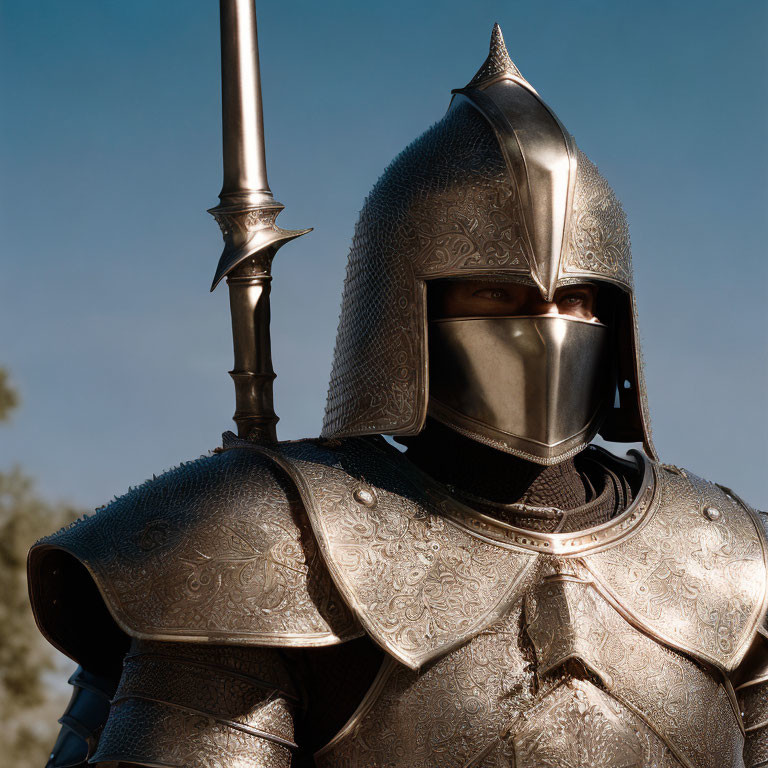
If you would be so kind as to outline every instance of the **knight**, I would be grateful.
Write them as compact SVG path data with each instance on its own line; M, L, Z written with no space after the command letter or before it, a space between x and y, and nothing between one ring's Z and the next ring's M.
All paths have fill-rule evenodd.
M320 438L277 443L256 416L240 413L240 435L228 434L212 454L156 477L88 517L34 545L29 558L30 594L37 622L46 639L78 663L73 696L48 768L95 765L255 768L750 768L768 765L768 665L766 519L730 490L659 460L653 446L644 384L626 217L610 186L508 56L497 25L487 60L466 87L454 91L448 112L391 163L365 202L351 248L323 431ZM274 229L274 217L245 216L242 196L217 213L233 240L221 274L234 270L236 286L265 274L243 243L274 244L297 234ZM270 371L233 372L253 405L263 398ZM642 445L621 458L592 443L597 434L610 442Z

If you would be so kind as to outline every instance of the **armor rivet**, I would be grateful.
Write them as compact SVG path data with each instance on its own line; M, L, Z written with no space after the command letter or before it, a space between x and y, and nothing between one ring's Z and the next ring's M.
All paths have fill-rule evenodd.
M704 515L708 520L715 521L721 518L721 512L716 508L711 506L704 507Z
M359 503L365 507L372 508L376 506L377 500L373 491L367 488L357 488L353 494L354 499Z

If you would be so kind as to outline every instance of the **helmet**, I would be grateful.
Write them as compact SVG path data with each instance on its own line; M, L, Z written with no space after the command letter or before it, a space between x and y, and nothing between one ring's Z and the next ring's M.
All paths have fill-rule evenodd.
M405 149L390 165L367 198L356 227L349 259L323 429L324 438L375 434L414 435L422 431L430 402L427 303L427 283L437 279L514 280L536 285L544 301L552 301L558 288L572 283L595 282L612 287L617 299L612 325L614 338L611 402L585 432L567 446L570 456L598 431L607 440L641 443L654 459L637 326L637 312L633 289L629 234L625 215L612 189L510 59L498 26L494 25L489 56L466 87L455 91L446 115ZM547 464L564 459L564 451L537 456L509 445L504 449Z

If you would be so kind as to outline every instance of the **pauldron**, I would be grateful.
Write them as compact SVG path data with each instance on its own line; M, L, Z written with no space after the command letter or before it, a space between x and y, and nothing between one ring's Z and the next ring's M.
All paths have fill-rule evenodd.
M253 450L240 449L219 452L183 465L136 488L104 508L35 544L29 555L30 596L38 626L51 643L88 668L103 666L101 645L125 646L124 636L153 640L242 645L312 647L338 643L362 633L332 582L321 559L296 490L277 465ZM72 630L80 620L88 626L88 633Z

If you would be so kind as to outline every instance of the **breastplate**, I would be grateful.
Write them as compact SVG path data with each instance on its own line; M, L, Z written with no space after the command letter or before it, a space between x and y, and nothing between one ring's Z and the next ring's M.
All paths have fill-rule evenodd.
M417 672L388 659L361 705L340 733L315 758L320 768L582 768L717 768L742 766L743 736L729 690L712 672L687 657L665 647L633 627L596 590L588 575L573 562L550 558L541 561L526 592L508 614L467 643Z
M743 768L743 728L727 675L740 664L767 609L766 542L754 513L731 493L676 469L660 467L638 456L645 477L634 501L621 515L602 525L579 532L543 534L506 526L466 507L427 478L415 476L400 457L375 452L366 442L352 442L320 455L314 446L296 445L270 454L295 480L326 563L340 593L368 634L390 654L374 683L348 724L315 757L322 768Z

